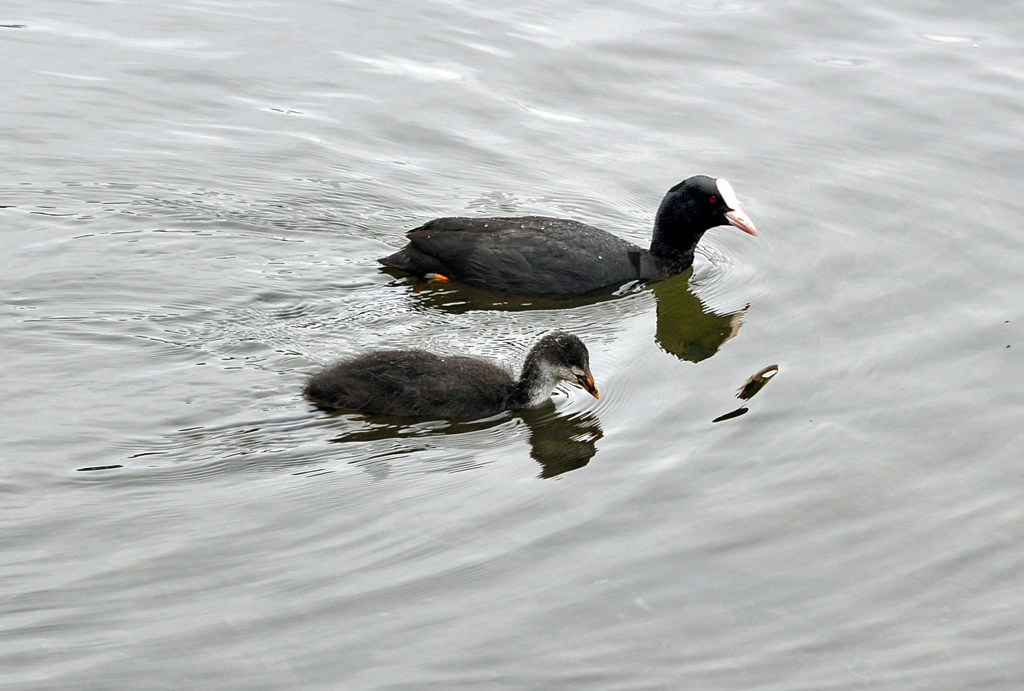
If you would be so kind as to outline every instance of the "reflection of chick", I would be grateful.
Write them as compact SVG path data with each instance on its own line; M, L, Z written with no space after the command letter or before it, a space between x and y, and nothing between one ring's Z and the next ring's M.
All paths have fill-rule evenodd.
M530 456L541 465L540 478L551 478L587 465L597 452L596 442L604 436L599 419L591 412L585 411L568 414L557 414L553 403L519 413L530 429Z
M518 380L506 369L481 359L463 356L440 356L422 350L380 351L336 363L311 378L305 390L307 396L327 408L401 417L470 418L484 417L506 410L513 410L536 406L548 400L555 387L562 381L579 384L597 399L598 392L589 369L589 353L579 337L563 332L554 332L541 338L528 353Z

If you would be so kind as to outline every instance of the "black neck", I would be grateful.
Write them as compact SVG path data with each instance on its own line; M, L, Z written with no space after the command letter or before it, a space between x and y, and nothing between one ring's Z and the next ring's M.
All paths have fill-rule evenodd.
M656 217L650 251L658 261L664 275L672 275L683 271L692 265L696 246L702 236L709 228L707 219L700 214L690 200L669 193L663 201Z
M688 249L682 250L674 245L652 240L650 252L657 261L659 272L665 276L674 275L686 270L693 264L696 241Z

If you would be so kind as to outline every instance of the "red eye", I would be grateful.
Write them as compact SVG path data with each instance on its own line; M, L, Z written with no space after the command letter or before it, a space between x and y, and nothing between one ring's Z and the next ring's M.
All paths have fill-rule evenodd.
M709 197L709 200L712 204L717 203L718 200L716 196L713 195Z

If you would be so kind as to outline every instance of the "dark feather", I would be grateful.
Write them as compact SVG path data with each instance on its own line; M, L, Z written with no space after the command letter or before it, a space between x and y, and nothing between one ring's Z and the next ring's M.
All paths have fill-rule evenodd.
M548 398L558 380L567 380L563 373L573 370L586 374L583 380L595 396L587 349L577 337L563 332L554 332L540 339L526 356L521 376L517 379L509 370L481 359L464 356L443 356L420 350L378 351L336 363L312 377L304 390L305 395L327 408L399 417L470 418L490 416L499 412L535 405Z
M751 234L754 228L740 211L725 204L716 179L697 175L670 189L658 211L650 250L646 250L595 227L570 220L536 216L483 218L450 217L433 220L407 233L409 243L405 248L379 261L386 266L420 276L435 274L476 287L523 294L580 294L640 279L655 279L678 273L692 265L694 247L707 228L734 222L727 215L741 214Z

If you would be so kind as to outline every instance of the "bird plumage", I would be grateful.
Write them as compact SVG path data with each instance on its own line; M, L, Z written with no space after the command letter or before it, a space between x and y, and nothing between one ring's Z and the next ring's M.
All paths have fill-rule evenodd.
M692 265L694 248L706 230L717 225L734 225L751 234L757 234L752 223L740 209L728 181L695 175L669 190L658 209L650 250L645 250L604 230L572 220L536 216L480 218L445 217L429 222L407 233L408 246L380 260L383 265L419 276L436 275L477 287L524 294L581 294L630 281L656 279L679 273Z

